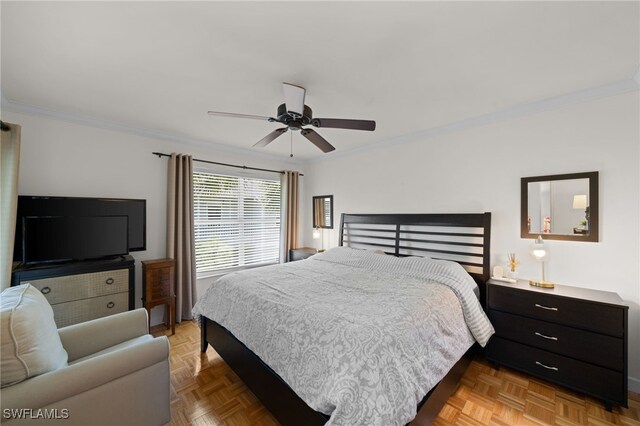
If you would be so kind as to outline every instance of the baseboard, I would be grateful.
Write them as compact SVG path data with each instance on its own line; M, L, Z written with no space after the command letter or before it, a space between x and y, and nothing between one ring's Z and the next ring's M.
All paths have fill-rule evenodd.
M628 379L628 387L629 391L632 391L636 393L640 393L640 379L629 376Z

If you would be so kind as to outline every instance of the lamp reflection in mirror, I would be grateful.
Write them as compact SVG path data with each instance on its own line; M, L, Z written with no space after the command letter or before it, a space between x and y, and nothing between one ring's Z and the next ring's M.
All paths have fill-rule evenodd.
M538 236L534 243L532 247L531 254L541 263L542 271L542 281L529 280L529 284L533 286L545 288L554 288L554 284L546 281L545 276L545 268L544 264L548 257L548 252L544 244L544 242L541 236Z
M574 195L573 200L573 209L578 210L585 210L585 220L586 224L584 227L584 231L588 230L589 226L589 207L587 204L587 194L582 194L580 195Z

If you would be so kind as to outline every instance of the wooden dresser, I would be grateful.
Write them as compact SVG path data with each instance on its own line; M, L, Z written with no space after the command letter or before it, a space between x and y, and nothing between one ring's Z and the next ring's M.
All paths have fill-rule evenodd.
M167 327L171 329L171 333L175 335L175 293L174 289L175 259L159 259L153 260L142 261L143 288L142 295L143 306L148 310L149 321L151 317L151 309L156 306L165 305L166 311Z
M55 265L45 265L16 268L12 274L12 286L29 283L40 291L50 303L54 313L54 318L58 328L134 309L135 276L134 271L134 259L128 255L106 260L101 260L77 262Z
M543 289L530 286L526 280L511 284L490 280L487 284L487 309L489 318L496 330L486 348L486 358L495 363L504 365L567 387L603 400L610 411L613 403L627 408L627 382L628 308L616 293L558 285L553 289Z

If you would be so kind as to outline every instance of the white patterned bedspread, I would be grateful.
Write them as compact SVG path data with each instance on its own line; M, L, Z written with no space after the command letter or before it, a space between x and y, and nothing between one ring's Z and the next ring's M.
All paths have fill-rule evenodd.
M438 383L476 340L484 346L494 331L474 294L475 282L457 263L418 258L398 258L362 250L339 247L301 261L253 269L226 275L213 284L196 304L194 311L215 321L229 330L278 374L312 409L331 415L328 425L405 425L415 416L417 405L433 386Z

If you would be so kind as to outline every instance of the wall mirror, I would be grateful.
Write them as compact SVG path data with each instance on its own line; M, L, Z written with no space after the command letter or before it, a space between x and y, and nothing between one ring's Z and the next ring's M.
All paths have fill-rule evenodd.
M521 238L537 238L540 234L545 239L598 242L599 213L598 208L598 171L568 174L521 178Z
M322 196L313 196L313 228L324 228L333 229L333 195L324 195Z

